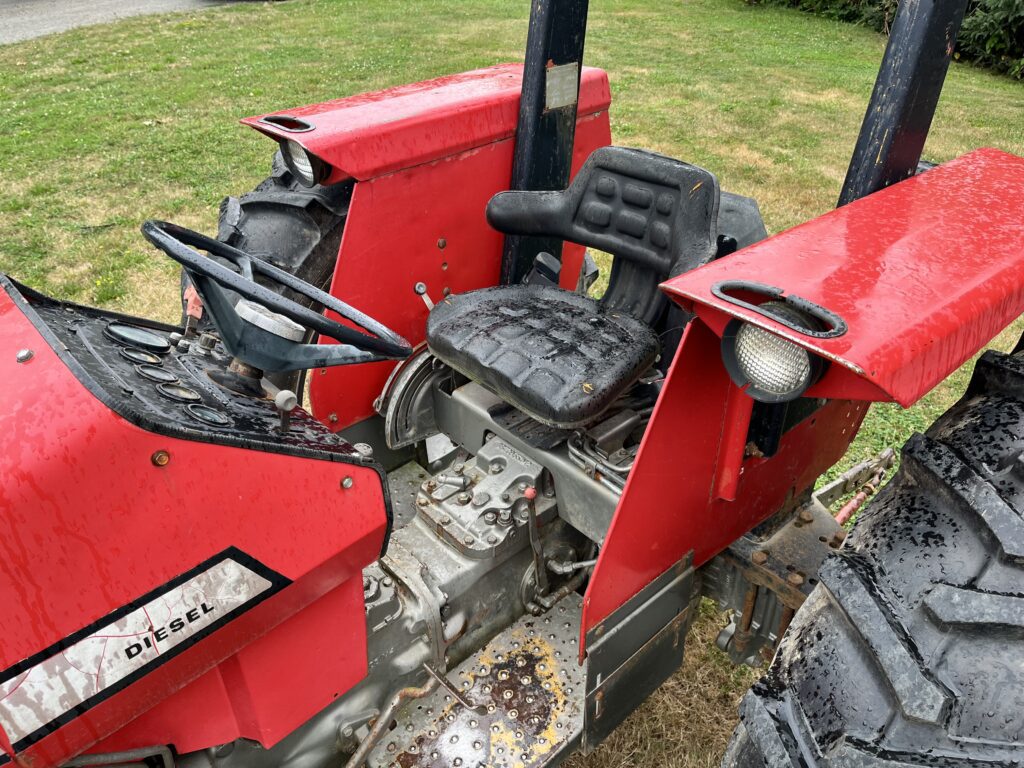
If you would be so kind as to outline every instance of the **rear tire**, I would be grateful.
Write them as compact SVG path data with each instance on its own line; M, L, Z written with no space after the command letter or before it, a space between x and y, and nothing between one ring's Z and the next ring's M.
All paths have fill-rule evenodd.
M822 566L820 581L794 619L765 678L753 687L741 704L741 722L731 741L722 765L748 767L914 766L1019 765L1024 763L1024 356L987 352L979 361L967 394L923 435L916 435L904 446L900 471L858 519L843 548Z
M297 182L277 151L272 162L272 174L252 191L239 197L226 197L220 205L217 239L270 262L276 266L325 291L330 288L352 191L352 184L345 183L324 187L307 188ZM299 391L300 372L268 375L277 386ZM256 280L307 307L312 307L312 301L259 276ZM205 315L200 324L200 330L211 327ZM182 294L188 285L186 276L181 273ZM186 318L183 298L182 325Z

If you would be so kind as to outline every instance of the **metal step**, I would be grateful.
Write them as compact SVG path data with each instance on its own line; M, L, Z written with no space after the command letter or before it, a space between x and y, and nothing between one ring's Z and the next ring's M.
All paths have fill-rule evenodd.
M373 768L537 768L556 765L579 746L583 726L586 667L578 664L578 637L583 599L572 593L542 617L525 616L446 676L449 685L458 691L459 697L441 687L428 697L411 701L395 715L396 726L386 734L368 756L367 765Z

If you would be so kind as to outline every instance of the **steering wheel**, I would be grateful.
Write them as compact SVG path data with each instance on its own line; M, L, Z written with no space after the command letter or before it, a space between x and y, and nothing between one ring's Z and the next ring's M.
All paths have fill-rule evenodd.
M147 240L183 267L203 301L228 351L243 362L267 372L275 372L405 358L413 351L408 342L395 332L333 296L253 255L192 230L168 222L149 220L140 229ZM257 273L332 311L365 331L361 332L325 316L256 282L254 278ZM309 329L340 343L336 344L303 344L304 329ZM238 274L211 257L226 259L238 268ZM226 290L242 297L237 309ZM201 254L196 248L206 251L210 256Z

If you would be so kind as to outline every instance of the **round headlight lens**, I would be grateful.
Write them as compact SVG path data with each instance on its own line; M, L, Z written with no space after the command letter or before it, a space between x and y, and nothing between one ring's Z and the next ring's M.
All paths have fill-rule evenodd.
M317 177L319 163L309 154L307 150L294 140L287 140L282 143L282 152L289 168L299 181L306 186L311 187L321 181Z
M751 323L735 321L734 332L722 340L726 365L737 385L746 387L750 397L763 402L784 402L797 398L810 386L821 371L819 359L797 344ZM807 327L808 319L803 313L783 302L767 302L758 308L766 314L783 319L795 325Z
M758 390L770 395L784 396L807 387L811 373L810 356L807 351L793 343L754 325L744 323L736 333L735 346L737 364L744 377Z

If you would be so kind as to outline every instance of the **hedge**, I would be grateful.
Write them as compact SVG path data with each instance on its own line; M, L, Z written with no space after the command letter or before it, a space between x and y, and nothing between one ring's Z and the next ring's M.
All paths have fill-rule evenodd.
M976 62L980 65L1004 72L1017 79L1024 79L1024 0L969 0L967 15L957 42L956 57ZM748 0L748 2L797 8L842 21L863 24L887 33L895 13L897 0Z

